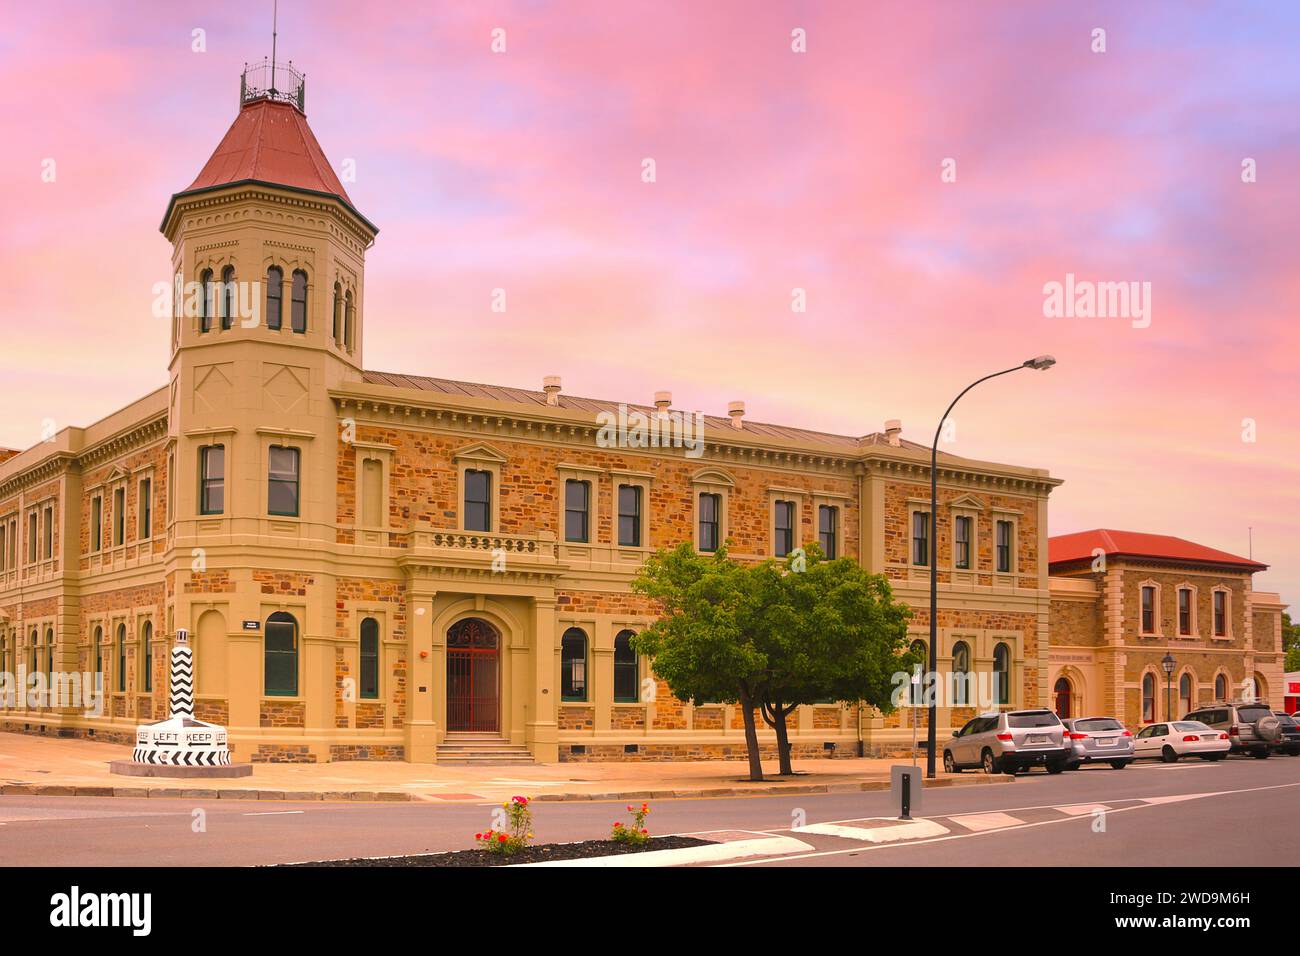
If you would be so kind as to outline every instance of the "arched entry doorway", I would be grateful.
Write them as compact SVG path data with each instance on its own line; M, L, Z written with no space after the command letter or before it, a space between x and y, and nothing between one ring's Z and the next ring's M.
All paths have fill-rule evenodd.
M500 673L499 636L495 628L481 619L469 618L452 625L447 634L447 728L449 732L497 732L499 728Z
M1069 719L1073 716L1071 711L1072 685L1069 679L1062 676L1055 683L1053 693L1056 713L1062 719Z

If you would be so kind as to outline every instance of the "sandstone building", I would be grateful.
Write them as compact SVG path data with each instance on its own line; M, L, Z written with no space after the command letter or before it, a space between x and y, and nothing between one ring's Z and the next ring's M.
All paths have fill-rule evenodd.
M1046 706L1054 682L1064 675L1085 707L1129 707L1147 657L1110 636L1132 605L1116 593L1137 581L1117 560L1102 578L1066 565L1049 581L1048 496L1059 483L1046 470L940 455L938 515L929 515L929 448L904 440L897 422L862 437L750 422L737 402L726 416L703 416L698 447L609 445L600 432L620 403L569 396L556 378L537 391L366 369L365 259L378 231L355 207L306 123L300 84L288 94L245 88L238 116L192 184L171 197L162 223L179 286L166 385L87 428L69 428L30 449L0 454L0 671L100 672L107 697L103 714L21 700L0 711L0 729L131 741L136 724L165 717L167 659L177 627L190 630L197 673L196 716L228 727L236 759L257 761L452 760L477 752L548 761L719 757L744 753L742 716L735 706L676 701L628 643L654 612L628 585L648 553L686 541L705 551L726 540L737 557L761 560L812 542L886 576L913 609L916 638L927 635L928 561L939 563L941 670L1001 676L1000 706ZM1236 681L1244 668L1274 680L1264 638L1279 602L1250 593L1248 571L1208 579L1195 567L1160 572L1165 602L1190 574L1203 608L1198 638ZM832 703L802 708L791 734L796 756L894 752L911 745L909 718ZM1206 629L1219 580L1231 595L1233 662ZM623 412L690 425L664 394ZM979 702L959 695L939 709L941 729L973 717ZM1070 637L1048 646L1058 616ZM1214 679L1194 663L1199 695Z

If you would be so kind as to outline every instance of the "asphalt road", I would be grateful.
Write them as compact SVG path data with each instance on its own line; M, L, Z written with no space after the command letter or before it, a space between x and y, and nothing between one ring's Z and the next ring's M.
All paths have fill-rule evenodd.
M1105 767L1052 776L1037 771L1009 785L926 791L919 816L1002 813L1010 823L983 833L951 827L947 837L879 847L833 836L797 834L813 851L768 861L747 861L745 866L1062 865L1293 865L1300 856L1300 758L1276 757L1270 760L1232 759L1220 763L1138 764L1117 772ZM474 832L491 825L494 805L305 803L0 796L0 866L246 865L443 851L470 848ZM655 801L649 823L654 834L738 829L787 833L792 826L894 815L887 792ZM628 818L622 802L535 803L537 842L560 842L605 837L613 821ZM1069 818L1050 808L1090 803L1121 804L1106 814L1103 833L1091 813Z

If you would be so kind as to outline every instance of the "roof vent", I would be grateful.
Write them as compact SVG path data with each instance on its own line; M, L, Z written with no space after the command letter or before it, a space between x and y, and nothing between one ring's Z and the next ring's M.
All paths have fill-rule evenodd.
M885 433L888 444L894 447L901 447L901 431L902 429L901 420L894 419L885 421Z
M672 403L672 395L671 391L656 391L654 397L654 403L657 410L661 412L668 411Z
M728 403L728 414L731 419L732 428L743 429L743 419L745 412L745 405L743 401L733 401Z
M546 404L550 406L558 406L561 389L561 376L545 376L543 380L543 390L546 395Z

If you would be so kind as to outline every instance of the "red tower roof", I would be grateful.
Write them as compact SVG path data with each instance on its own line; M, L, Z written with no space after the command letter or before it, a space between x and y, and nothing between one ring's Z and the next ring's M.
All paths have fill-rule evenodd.
M1093 559L1095 549L1100 549L1108 556L1120 556L1177 562L1236 567L1254 572L1265 570L1268 565L1172 536L1106 529L1096 529L1066 535L1054 536L1049 539L1049 566Z
M375 227L356 210L310 128L303 113L289 103L264 98L245 103L233 123L193 182L185 189L173 195L164 219L164 227L176 200L188 195L240 184L261 184L335 197L375 232Z

